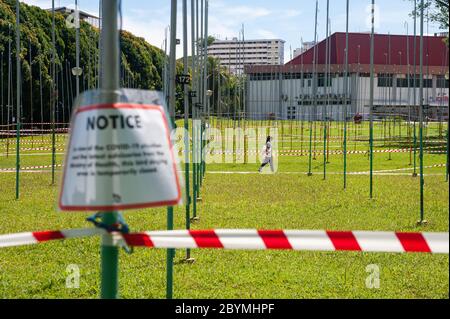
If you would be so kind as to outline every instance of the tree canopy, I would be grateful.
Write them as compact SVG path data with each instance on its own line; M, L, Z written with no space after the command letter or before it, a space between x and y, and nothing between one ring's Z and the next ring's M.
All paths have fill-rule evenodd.
M449 0L425 0L424 3L424 11L428 18L430 22L436 23L441 29L448 31L449 27ZM419 17L421 10L421 0L417 0L417 7L415 11L413 9L412 15ZM447 46L448 44L448 36L447 38ZM409 1L415 1L411 0Z
M52 15L50 11L20 3L20 16L21 46L20 50L22 85L22 108L25 121L30 121L33 115L35 121L41 121L40 95L42 78L43 121L49 121L51 117L51 110L50 99L52 88L51 62L52 58ZM165 59L164 52L148 43L142 38L137 37L127 31L121 31L121 70L122 86L158 90L162 90L162 71ZM59 119L67 121L69 112L75 93L75 77L70 73L76 62L76 43L75 38L76 30L66 24L66 16L60 13L56 13L55 17L56 57L56 82L58 101L58 107L66 110L67 117ZM15 81L16 76L15 59L16 52L15 39L16 28L15 21L16 0L0 0L0 21L1 89L1 125L6 123L6 106L9 86L11 98L9 104L14 106L16 94ZM83 74L80 78L80 87L81 91L96 87L99 75L98 68L99 46L99 29L82 20L80 26L80 66L83 70ZM9 63L11 62L11 76L8 81ZM11 60L9 61L8 52Z

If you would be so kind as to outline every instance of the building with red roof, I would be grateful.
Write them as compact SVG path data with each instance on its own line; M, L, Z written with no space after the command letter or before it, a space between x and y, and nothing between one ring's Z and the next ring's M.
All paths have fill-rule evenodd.
M288 119L322 119L326 117L341 121L346 108L348 117L352 117L357 113L368 115L369 110L370 66L370 51L371 35L367 33L349 33L348 40L349 47L347 77L348 95L345 94L345 67L346 33L337 32L285 64L276 66L246 66L245 71L248 81L247 111L257 117L274 117ZM418 116L420 78L420 37L402 35L374 34L374 112L380 116L396 114L411 118ZM428 117L438 119L446 118L448 114L448 71L448 48L442 36L424 36L423 43L424 104ZM328 56L329 66L327 62L327 44L329 49ZM316 55L317 64L314 64L314 55Z

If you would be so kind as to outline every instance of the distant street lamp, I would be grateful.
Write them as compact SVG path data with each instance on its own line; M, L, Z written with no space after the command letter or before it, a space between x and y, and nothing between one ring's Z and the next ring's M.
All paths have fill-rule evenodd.
M82 75L83 71L84 70L80 67L75 67L73 68L72 69L72 73L73 75L78 77Z

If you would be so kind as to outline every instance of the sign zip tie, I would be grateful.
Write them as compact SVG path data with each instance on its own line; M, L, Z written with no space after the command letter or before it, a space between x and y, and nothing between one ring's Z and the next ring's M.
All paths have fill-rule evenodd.
M121 214L119 214L117 223L110 225L104 224L101 220L103 213L99 212L85 219L89 222L93 223L95 227L106 230L109 234L116 233L120 233L120 240L117 241L117 246L122 247L127 254L131 254L134 252L134 248L129 246L125 240L123 240L123 235L129 234L130 232L129 226L126 223Z

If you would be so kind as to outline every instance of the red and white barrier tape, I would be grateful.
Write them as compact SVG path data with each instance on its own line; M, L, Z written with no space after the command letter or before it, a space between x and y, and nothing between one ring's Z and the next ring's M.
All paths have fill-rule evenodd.
M46 139L43 143L41 139L37 139L33 141L21 141L20 143L21 147L23 145L41 145L50 147L52 146L52 142L50 139ZM9 142L5 141L3 141L3 147L6 147L6 145L12 146L13 144L15 147L16 143L17 145L16 140L12 141L10 140ZM62 140L60 139L66 140L67 138L66 136L58 135L57 138L58 140ZM55 146L66 146L63 144L58 144ZM63 141L56 141L59 142L65 142Z
M215 151L213 150L209 152L206 152L212 155L220 155L224 154L228 155L237 154L235 155L252 154L263 154L263 152L255 150L244 151L242 150L238 150L234 152L230 150L222 151ZM309 154L309 150L278 150L273 153L283 156L301 156ZM414 150L407 148L409 149L394 149L378 150L374 150L373 153L408 153ZM369 151L360 150L358 151L347 151L346 154L369 154ZM343 151L337 151L329 151L328 154L337 155L343 154ZM446 153L446 151L437 151L424 149L424 150L435 154L440 153ZM323 154L323 150L319 150L312 153L319 154Z
M22 148L24 149L20 149L20 151L52 151L52 148ZM55 151L65 151L65 149L61 148L55 148Z
M411 167L409 167L407 168L390 169L373 171L373 173L386 173L398 171L405 171L412 170L415 168ZM446 164L435 164L433 165L426 166L422 167L425 169L432 168L436 168L445 167L448 165ZM356 175L360 174L363 175L370 173L370 171L364 171L360 172L349 172L349 174Z
M35 166L25 167L21 167L20 170L26 170L24 171L31 170L36 170L41 169L52 168L52 165L44 165L40 166ZM0 171L5 172L15 171L17 169L15 168L5 168L1 169L0 167ZM55 167L63 167L63 165L61 164L56 164Z
M66 239L75 238L81 238L88 237L105 234L105 230L98 228L89 228L87 229L77 229L58 231L27 232L23 233L12 234L4 235L0 235L0 248L8 247L12 247L36 244L45 242L49 241Z
M126 234L113 233L116 238L115 244L120 243L120 236L127 245L137 247L160 248L173 248L177 249L184 248L208 248L242 250L257 250L278 249L308 251L348 251L400 253L407 252L445 254L449 254L449 233L403 233L399 232L337 231L276 230L222 230L200 230L160 231ZM57 231L51 231L0 235L0 248L36 244L53 240L87 237L105 234L104 229L92 228Z
M28 133L43 132L53 132L53 129L21 129L20 131L21 135L24 134ZM15 130L2 130L1 129L0 134L4 135L9 134L15 134L18 132ZM54 132L68 132L69 130L69 128L55 128Z

